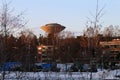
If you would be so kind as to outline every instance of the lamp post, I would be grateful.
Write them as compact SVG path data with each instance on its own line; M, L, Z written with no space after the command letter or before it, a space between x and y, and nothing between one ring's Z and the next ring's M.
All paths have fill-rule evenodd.
M37 61L41 61L42 63L42 46L38 46L37 49L38 49L37 60Z

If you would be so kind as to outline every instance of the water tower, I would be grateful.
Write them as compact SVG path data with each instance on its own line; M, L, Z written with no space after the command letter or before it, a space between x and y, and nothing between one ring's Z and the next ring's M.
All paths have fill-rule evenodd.
M49 23L51 24L47 24L41 27L41 29L45 31L46 33L51 34L55 34L60 32L65 29L65 27L59 24L55 23Z
M47 44L42 44L46 46L46 48L47 48L45 53L42 52L41 56L42 62L51 62L52 60L52 62L57 60L57 57L55 57L59 55L55 54L59 46L60 42L58 36L58 35L61 31L65 29L65 27L59 24L55 23L51 23L47 24L43 26L41 26L41 29L47 33L48 34L47 37L48 41L47 39ZM51 50L48 50L49 49Z
M48 35L48 37L50 42L48 43L52 43L50 44L55 45L56 44L55 40L56 42L56 38L59 32L60 33L63 29L64 31L65 27L59 24L55 23L50 23L48 24L47 24L41 27L41 29L45 31ZM50 39L51 39L51 40L50 41Z

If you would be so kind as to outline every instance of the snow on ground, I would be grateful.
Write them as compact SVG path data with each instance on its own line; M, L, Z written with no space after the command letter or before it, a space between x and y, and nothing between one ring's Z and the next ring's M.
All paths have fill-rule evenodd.
M105 79L109 80L111 79L120 80L120 78L116 77L114 77L120 75L120 69L116 70L105 70L92 73L92 77L91 74L91 72L6 72L5 78L7 78L4 80L14 80L12 79L17 80L90 80L91 77L92 79L93 80L101 80ZM2 77L2 71L0 77L1 79Z

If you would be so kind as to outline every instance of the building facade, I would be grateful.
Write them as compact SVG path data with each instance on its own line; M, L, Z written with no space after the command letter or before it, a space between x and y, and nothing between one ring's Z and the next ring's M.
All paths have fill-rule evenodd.
M115 64L120 63L120 39L114 39L111 41L106 41L100 42L101 47L103 51L102 52L102 57L104 58L104 62L106 62L110 64L113 63Z
M39 62L43 62L50 63L52 61L53 53L53 48L54 50L53 46L49 45L41 45L39 46L38 47L38 52L37 61Z

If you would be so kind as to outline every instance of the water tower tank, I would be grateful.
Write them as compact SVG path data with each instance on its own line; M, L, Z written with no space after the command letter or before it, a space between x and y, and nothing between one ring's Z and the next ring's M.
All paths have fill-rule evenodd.
M55 23L49 23L51 24L47 24L41 27L41 29L45 31L45 32L49 34L53 34L58 33L65 29L65 27L59 24Z

